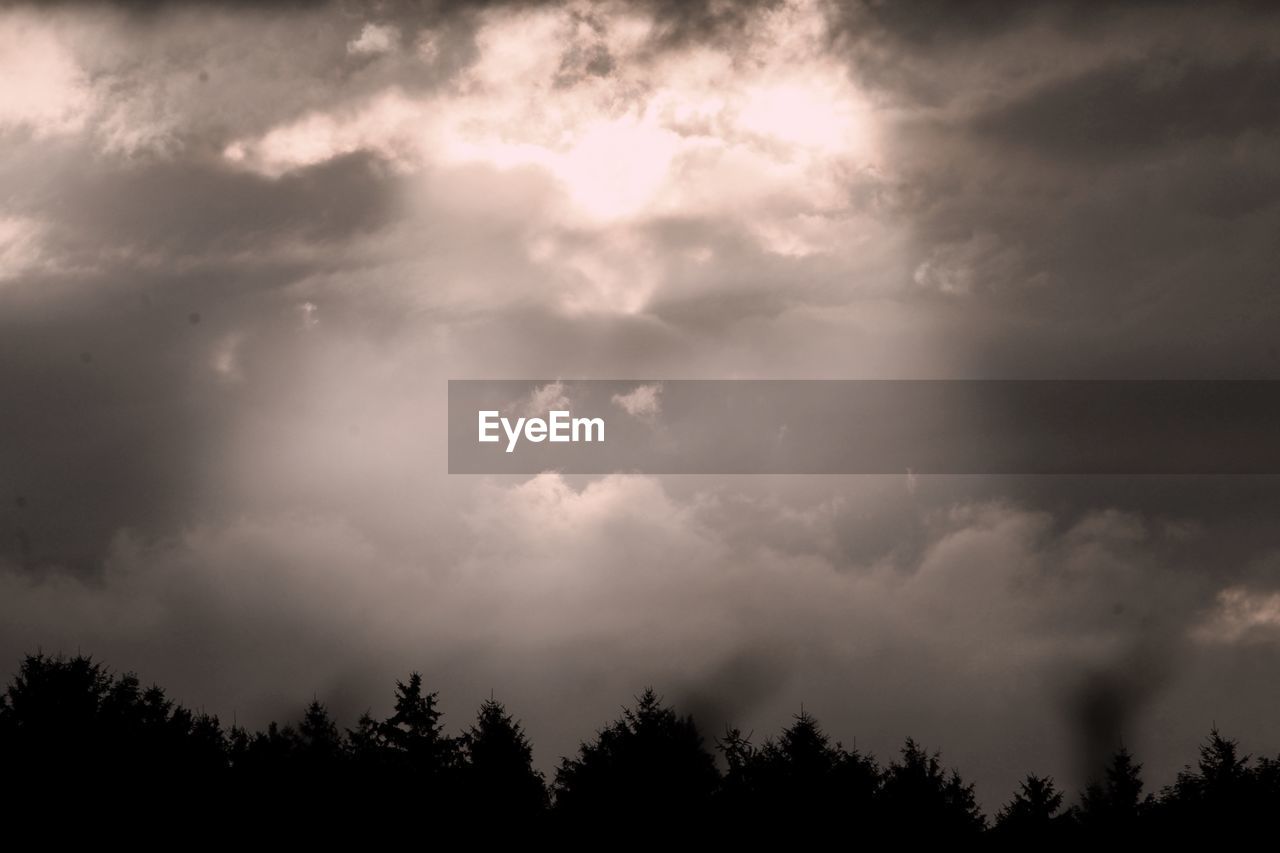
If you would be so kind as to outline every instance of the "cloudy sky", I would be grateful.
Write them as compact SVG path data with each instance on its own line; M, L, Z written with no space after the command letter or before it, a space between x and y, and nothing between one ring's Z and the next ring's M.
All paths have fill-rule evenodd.
M3 5L0 16L0 669L7 677L24 651L84 651L164 685L181 701L251 725L294 716L315 694L344 721L389 706L391 678L421 668L456 727L492 689L525 721L546 768L650 683L717 733L726 722L770 734L804 704L837 736L888 759L907 733L943 750L994 807L1030 769L1078 785L1089 754L1122 738L1164 784L1214 722L1254 752L1280 752L1280 483L1275 478L681 477L448 476L444 427L448 378L1280 378L1280 16L1263 4L684 2L242 4Z

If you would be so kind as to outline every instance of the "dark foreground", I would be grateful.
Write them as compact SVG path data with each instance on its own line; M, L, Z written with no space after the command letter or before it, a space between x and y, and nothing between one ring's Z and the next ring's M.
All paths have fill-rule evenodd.
M484 702L471 726L456 736L445 733L435 694L425 690L418 673L396 684L394 714L383 720L364 715L353 729L339 730L321 703L313 702L298 722L254 732L175 705L159 687L144 688L132 674L116 675L88 657L27 656L0 701L0 762L5 780L0 815L8 828L39 822L49 832L107 826L111 819L155 827L172 822L213 833L261 825L420 839L463 832L478 840L503 834L585 833L597 845L643 841L819 835L858 842L983 835L991 841L1075 842L1229 835L1268 830L1280 809L1280 758L1247 757L1215 729L1174 784L1154 794L1145 792L1139 763L1124 748L1116 752L1098 780L1070 799L1050 778L1029 775L995 816L982 814L971 784L910 738L887 764L830 740L813 717L803 712L782 732L757 744L734 729L707 744L690 716L681 716L649 689L559 765L551 781L533 769L529 740L500 702Z

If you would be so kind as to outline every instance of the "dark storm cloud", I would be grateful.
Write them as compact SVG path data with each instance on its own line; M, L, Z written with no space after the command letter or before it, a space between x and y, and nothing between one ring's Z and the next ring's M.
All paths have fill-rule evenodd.
M231 274L225 269L220 274L130 276L130 289L107 278L92 295L51 312L47 305L17 306L17 299L5 300L0 394L15 402L6 419L6 440L0 452L8 486L27 500L17 520L26 532L24 562L38 566L61 564L83 570L98 568L105 543L121 526L159 532L185 518L218 458L218 445L232 415L206 367L212 342L238 323L226 310L235 302L223 293ZM246 289L270 287L280 272L234 275L237 286Z
M722 661L702 673L689 685L677 685L679 692L667 698L696 719L708 737L719 737L726 729L754 716L758 707L765 701L774 698L787 687L788 673L785 656L766 644L736 650Z
M1100 780L1115 751L1134 741L1136 724L1146 706L1168 678L1172 654L1168 648L1156 648L1152 643L1145 643L1109 662L1103 668L1087 671L1076 678L1077 683L1068 689L1070 694L1064 703L1077 739L1077 778L1093 781Z
M1280 116L1264 107L1280 85L1280 56L1249 56L1225 65L1189 64L1177 56L1156 56L1137 62L1108 66L1036 88L1011 104L976 118L977 130L1024 147L1054 162L1082 160L1086 165L1134 157L1159 158L1169 147L1189 144L1205 138L1230 139L1245 133L1274 134Z
M894 40L903 49L947 49L960 45L978 44L1010 33L1023 35L1038 22L1048 23L1056 29L1075 34L1097 33L1132 16L1144 17L1148 25L1158 26L1163 19L1176 19L1202 5L1194 0L1131 0L1102 4L1081 0L1038 0L1034 3L1015 0L975 0L961 4L938 0L922 0L910 3L840 1L834 4L839 31L871 27L877 38ZM1230 0L1215 5L1223 12L1266 16L1274 15L1274 6L1262 0Z
M47 247L69 271L32 272L0 290L0 396L13 401L0 458L10 488L24 500L20 511L5 510L20 534L5 540L1 553L30 566L65 564L84 571L95 566L109 538L121 527L158 532L184 519L216 459L219 438L235 415L207 364L221 336L280 323L288 298L272 296L313 271L318 259L288 261L271 257L280 244L309 245L330 271L342 267L332 250L389 223L397 211L397 189L377 162L356 154L273 181L199 161L155 163L146 168L71 170L79 152L66 152L66 172L22 171L32 154L10 161L4 175L13 211L57 223ZM297 319L285 313L286 327Z
M288 239L321 246L338 245L391 224L398 213L399 186L379 161L360 152L272 180L254 174L230 170L214 160L159 161L142 168L119 170L71 170L71 164L82 152L67 152L67 171L31 178L20 173L21 161L12 165L3 178L14 190L9 209L23 215L52 218L56 222L55 251L75 266L108 265L96 271L105 277L122 273L132 263L173 265L188 259L222 259L257 250L267 255Z
M1058 16L1032 16L1023 32L968 33L960 42L943 40L907 64L930 93L877 75L874 53L859 54L852 64L918 105L897 131L912 189L905 194L917 243L916 283L953 303L954 332L971 341L972 370L984 375L1014 369L1024 375L1275 377L1272 329L1280 318L1272 286L1278 255L1264 235L1280 226L1274 151L1280 139L1270 95L1279 81L1280 29L1258 21L1245 6L1226 6L1208 16L1202 6L1160 16L1133 6L1100 13L1087 33ZM947 78L971 80L982 94L945 84ZM978 61L984 40L990 60Z

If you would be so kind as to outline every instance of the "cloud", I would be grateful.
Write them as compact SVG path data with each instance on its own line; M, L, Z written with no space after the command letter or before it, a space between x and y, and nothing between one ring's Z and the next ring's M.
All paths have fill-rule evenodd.
M216 345L210 360L210 366L223 381L231 382L240 381L243 377L240 364L239 351L243 338L241 334L233 332L223 337Z
M557 380L538 387L532 391L527 399L511 407L519 416L528 417L546 417L551 410L568 411L572 403L568 396L563 382Z
M626 394L614 394L610 401L631 416L644 420L653 420L661 412L661 402L660 398L662 387L660 383L653 383L640 385Z
M1233 643L1275 639L1280 628L1280 593L1237 586L1231 586L1219 592L1215 608L1196 629L1196 637L1204 642L1217 643Z
M354 54L377 54L386 53L394 49L399 34L396 28L386 24L381 25L370 22L364 25L358 37L347 43L347 52Z
M60 38L56 30L31 12L23 10L11 10L0 13L0 77L13 82L0 105L0 130L24 129L38 139L77 132L83 127L89 114L95 107L95 99L88 77L69 48Z
M931 738L946 729L948 751L958 761L991 749L980 732L955 730L947 720L980 694L996 696L1057 671L1067 678L1120 660L1158 624L1176 625L1197 599L1196 585L1163 582L1159 598L1147 593L1162 571L1132 538L1132 516L1090 515L1059 532L1048 514L1006 504L976 503L929 511L928 534L918 555L850 562L834 544L841 526L863 527L840 501L799 512L791 505L723 489L680 497L653 477L614 476L574 486L556 474L511 484L482 483L455 493L436 514L446 537L410 552L353 514L280 514L188 528L176 537L148 540L123 532L111 542L102 579L90 582L59 571L38 576L5 569L1 647L12 657L35 635L46 649L84 647L171 686L182 699L256 725L269 714L290 714L313 692L353 717L408 667L422 667L458 715L494 684L515 698L547 762L566 750L641 683L703 693L723 677L731 687L715 706L725 719L703 720L713 731L723 722L765 727L785 719L800 695L837 730L888 753L905 726ZM1046 733L1045 705L993 707L978 699L979 706L1016 731ZM893 689L850 702L844 683L875 683L889 671L910 688L909 712ZM1012 785L1028 756L1011 756L1000 783Z
M1050 82L975 119L977 128L1006 142L1060 161L1079 159L1097 163L1136 156L1157 157L1164 151L1208 138L1230 138L1246 130L1266 130L1275 117L1255 109L1263 93L1280 83L1280 58L1246 54L1228 61L1167 56L1146 57L1141 62L1116 62Z
M44 256L42 241L43 224L35 220L20 216L0 217L0 282L16 279L41 267Z
M274 176L358 150L372 151L405 169L435 165L486 164L503 170L536 169L551 175L570 203L564 212L572 223L589 224L661 216L673 211L705 213L778 205L822 215L845 206L837 183L841 174L874 162L874 119L840 64L820 51L826 21L821 4L796 1L752 20L740 45L658 49L655 19L643 7L607 6L586 10L575 7L497 8L481 15L474 60L459 71L453 89L413 96L393 85L360 103L315 112L254 137L237 139L224 150L230 161ZM753 62L744 69L736 57L749 55ZM789 229L785 219L771 226Z

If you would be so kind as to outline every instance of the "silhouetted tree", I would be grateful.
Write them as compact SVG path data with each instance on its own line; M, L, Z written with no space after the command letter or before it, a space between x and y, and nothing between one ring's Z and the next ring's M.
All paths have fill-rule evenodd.
M378 727L383 746L398 759L398 763L423 777L439 779L456 766L458 754L456 740L444 734L440 720L441 714L437 707L438 697L436 693L423 691L421 674L412 672L407 682L397 681L394 714Z
M555 777L555 807L561 815L581 821L609 820L664 821L686 821L708 808L719 778L716 768L691 717L681 717L664 704L651 687L637 698L635 708L625 708L621 717L599 732L593 741L582 744L577 759L563 759Z
M73 658L51 657L39 654L26 656L8 688L5 708L16 751L14 759L35 764L31 759L39 756L38 763L57 773L61 764L89 764L102 747L100 710L104 698L112 688L111 679L101 666L88 657L78 656Z
M198 820L289 821L294 827L357 824L367 833L383 826L405 837L446 820L489 819L489 825L525 832L543 828L549 794L523 729L496 700L483 703L473 724L457 738L445 734L436 694L425 691L418 673L396 684L394 711L382 721L367 712L344 734L318 699L311 702L296 722L252 732L238 725L225 732L216 717L192 712L130 673L115 675L90 658L26 655L0 698L0 814L36 824L34 807L45 806L44 826L134 808L140 803L167 816L184 815L187 826ZM802 710L781 733L758 746L733 727L716 743L726 768L722 777L690 716L680 716L649 689L557 769L552 813L561 829L666 825L702 833L714 831L722 842L781 832L792 842L839 826L863 840L972 837L986 827L971 786L939 759L908 738L898 759L881 770L873 759L832 741L813 716ZM1099 780L1087 786L1077 806L1062 812L1063 797L1050 778L1028 775L997 817L992 839L1039 846L1049 842L1213 840L1265 834L1280 807L1280 758L1251 759L1214 728L1201 746L1197 764L1185 767L1157 799L1143 793L1142 767L1125 748L1116 752Z
M359 718L354 729L347 730L344 747L349 762L347 776L351 799L361 807L390 810L427 807L443 812L457 808L460 802L457 776L460 764L459 741L444 732L436 693L424 691L421 673L413 672L406 681L396 681L393 715L380 721L367 711Z
M1063 815L1059 814L1062 807L1064 796L1056 787L1052 778L1028 774L1013 797L998 813L995 827L999 834L1022 841L1045 841L1060 835L1063 828Z
M347 742L353 761L360 767L371 773L377 772L378 768L384 764L384 752L385 746L381 731L381 725L367 709L359 718L355 729L347 729Z
M1140 821L1147 814L1153 799L1142 794L1144 785L1141 775L1142 765L1134 760L1132 754L1124 747L1120 747L1105 770L1103 781L1090 783L1082 794L1078 815L1081 826L1091 835L1113 836L1118 835L1130 835L1136 832Z
M901 750L901 760L891 763L885 772L878 800L881 818L887 828L901 831L907 828L935 836L962 836L980 833L985 827L985 818L977 804L972 784L965 784L957 771L943 772L939 753L930 754L909 737Z
M1274 758L1263 756L1258 761L1252 772L1253 784L1254 818L1273 815L1276 809L1280 808L1280 757Z
M218 785L227 766L227 744L216 718L191 712L170 702L160 687L142 689L135 675L114 676L88 656L66 656L26 655L0 702L0 762L9 796L1 798L11 806L21 801L30 806L94 792L86 807L139 798L168 809L201 791Z
M1263 811L1260 777L1249 768L1249 756L1240 756L1237 741L1223 737L1215 726L1200 748L1198 765L1194 768L1187 766L1178 775L1174 784L1164 791L1157 809L1164 832L1183 833L1194 827L1237 828L1250 823Z
M302 761L313 772L328 772L338 767L346 756L346 745L336 725L331 719L325 706L314 699L306 710L297 728L298 744Z
M293 771L301 751L298 734L290 724L282 726L273 721L268 724L266 730L250 734L241 729L233 734L233 765L242 781L263 783L272 786L280 785L287 781L283 777Z
M833 744L812 715L803 710L777 739L770 739L758 750L739 731L732 729L717 743L728 767L721 789L723 808L733 819L795 828L826 816L857 819L869 813L879 785L880 773L873 759L845 749L838 743Z
M528 822L541 813L547 806L548 797L544 777L533 768L531 747L519 723L510 716L500 702L491 699L482 704L475 722L461 738L462 760L461 766L462 792L471 811L506 821Z
M750 735L744 735L739 728L728 727L724 736L716 740L716 748L721 754L727 766L718 791L725 811L737 812L750 811L760 797L757 773L758 751L751 742Z

